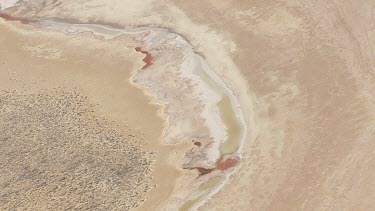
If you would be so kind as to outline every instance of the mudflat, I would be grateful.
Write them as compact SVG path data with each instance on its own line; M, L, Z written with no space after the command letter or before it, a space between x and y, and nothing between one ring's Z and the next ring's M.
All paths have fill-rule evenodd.
M265 1L158 1L154 0L138 1L69 0L61 1L24 0L19 2L0 0L7 8L2 16L4 34L14 33L0 38L6 48L0 50L4 59L1 82L5 107L27 104L36 111L20 119L43 119L36 108L48 108L41 99L47 98L53 100L70 92L73 99L83 97L80 109L93 107L92 113L83 112L86 124L91 124L92 115L114 121L107 127L115 130L116 140L123 139L124 158L133 156L125 148L134 147L137 162L145 165L130 165L135 175L142 175L140 182L144 188L130 192L121 184L109 183L109 187L118 188L125 195L138 197L122 198L127 206L143 210L328 210L346 209L365 210L374 209L375 188L374 171L375 112L374 33L372 12L375 8L375 4L368 0L352 2L337 0L329 2L319 0ZM103 180L110 177L99 172L111 173L111 168L104 168L96 174ZM103 153L112 154L113 147L102 147ZM5 117L21 116L11 109ZM71 154L85 155L91 151L80 152L72 150ZM99 161L98 165L116 159L112 157ZM106 201L103 197L103 203L121 207L113 201ZM74 122L76 118L74 112L66 115ZM66 165L59 163L60 172L65 172ZM63 96L62 106L72 101ZM84 180L77 177L77 181L91 181L95 174ZM11 125L3 123L7 131L14 130ZM106 125L108 120L98 120L100 125ZM58 103L53 113L59 114ZM40 169L52 169L51 164ZM35 147L42 143L38 138ZM86 169L101 169L97 166ZM35 186L26 186L33 191Z

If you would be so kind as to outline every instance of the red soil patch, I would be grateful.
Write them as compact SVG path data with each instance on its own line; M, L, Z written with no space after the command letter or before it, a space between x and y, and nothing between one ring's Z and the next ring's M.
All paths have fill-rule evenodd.
M153 58L151 54L147 51L145 51L141 50L141 47L137 47L134 49L138 52L140 52L146 55L144 59L141 61L144 61L146 64L141 68L144 69L148 67L153 64L152 60Z
M0 13L0 18L3 18L4 20L11 21L17 21L23 23L21 24L26 24L30 22L26 20L21 18L14 17L4 13Z
M208 169L199 167L195 168L199 171L200 175L198 176L203 176L203 175L211 173L213 170L216 170L214 169Z
M205 168L199 167L187 168L190 169L195 169L199 171L199 175L198 177L208 174L215 170L218 170L223 171L231 168L237 165L238 161L238 157L234 156L235 157L228 157L228 155L224 155L217 161L216 166L215 168Z
M217 169L221 170L225 170L233 167L238 163L238 159L232 158L228 158L224 160L223 157L218 161L217 165Z
M201 143L199 142L194 142L194 146L195 145L199 147L201 146Z

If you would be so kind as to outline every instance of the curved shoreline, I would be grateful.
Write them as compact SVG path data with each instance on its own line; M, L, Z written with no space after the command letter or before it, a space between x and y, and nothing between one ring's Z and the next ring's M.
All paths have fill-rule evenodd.
M231 104L232 110L241 126L241 131L240 140L238 140L238 147L236 151L228 154L241 158L241 152L244 140L246 139L247 127L243 116L243 112L240 107L239 101L233 93L214 71L208 66L203 57L194 52L193 48L188 41L178 34L172 32L164 28L149 28L141 27L137 29L132 28L123 30L96 24L67 24L60 22L44 20L40 21L36 20L35 24L37 25L41 24L42 28L46 26L48 30L56 30L64 33L68 35L74 35L80 33L89 32L103 39L112 39L122 35L129 36L142 43L144 45L139 50L143 49L145 47L146 56L153 53L154 49L148 49L152 43L147 43L147 39L146 41L142 34L140 38L136 36L144 32L157 33L161 31L165 34L174 36L178 40L183 43L184 46L188 46L187 50L187 54L191 54L190 58L195 57L203 66L203 70L216 85L220 87L221 91L229 98ZM219 184L211 188L208 194L206 193L205 197L192 206L191 209L196 209L205 203L209 198L220 190L225 185L231 174L235 172L235 167L232 166L227 169L223 169L212 176L216 176L219 174L222 178ZM147 95L152 95L156 103L161 105L164 112L167 116L165 128L164 135L168 132L171 123L170 116L166 110L166 103L160 100L158 96L158 92L154 93L149 89L156 88L146 82L138 82L136 77L139 73L140 70L133 75L132 80L138 88L140 84L147 87L142 87ZM217 163L226 155L220 153L219 156L213 156L214 163L209 163L205 166L217 167ZM103 29L110 33L99 32L94 30L94 27ZM26 20L15 18L9 20L21 21L22 24ZM146 64L142 69L147 69L150 65L147 61ZM186 200L184 201L190 200L191 193ZM219 131L217 137L222 135ZM212 178L206 176L205 180ZM199 83L204 80L201 77ZM199 181L200 185L205 182ZM191 75L186 77L191 79ZM214 99L211 103L215 104ZM208 115L207 119L209 119L209 110ZM219 146L223 143L220 141ZM65 30L61 31L65 26ZM158 53L154 53L157 57ZM158 62L156 58L154 62ZM195 74L190 72L189 74Z

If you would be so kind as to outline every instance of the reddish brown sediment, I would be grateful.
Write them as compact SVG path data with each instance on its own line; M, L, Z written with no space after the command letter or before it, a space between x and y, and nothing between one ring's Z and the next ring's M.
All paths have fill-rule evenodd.
M200 175L198 176L202 176L210 173L215 170L215 168L211 169L202 168L200 167L195 168L199 171Z
M195 145L199 147L201 146L201 143L199 142L194 142L194 146Z
M218 161L217 166L216 168L223 171L224 170L234 167L238 163L238 159L232 158L228 158L224 160L223 157Z
M230 157L228 158L227 155L223 155L217 162L215 168L201 168L203 167L188 168L186 169L192 170L190 169L195 169L199 171L199 175L198 177L211 173L213 171L218 170L223 171L231 168L236 166L238 162L238 157ZM194 144L197 143L196 141ZM227 158L225 158L226 156Z
M183 169L191 170L195 169L198 170L199 174L200 175L196 178L200 178L199 177L210 173L215 170L216 170L216 166L215 168L211 168L195 167L183 167Z
M137 47L134 49L138 52L140 52L146 55L144 59L141 61L144 61L146 64L141 68L144 69L148 67L153 64L152 59L153 59L151 54L147 51L145 51L141 50L141 47Z
M21 24L26 24L30 22L26 20L21 18L14 17L5 13L1 13L0 11L0 18L1 18L8 21L17 21L23 23Z

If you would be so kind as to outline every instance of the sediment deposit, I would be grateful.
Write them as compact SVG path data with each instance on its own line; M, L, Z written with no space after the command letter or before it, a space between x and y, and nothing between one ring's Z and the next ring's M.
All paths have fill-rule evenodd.
M151 144L157 158L153 165L156 186L148 192L138 210L266 210L374 210L375 134L375 97L374 53L375 45L374 20L375 2L370 0L345 1L341 0L290 0L286 1L242 0L227 1L223 0L141 0L22 0L14 6L14 0L0 0L1 7L7 4L6 14L0 15L9 21L0 24L20 33L1 34L1 59L10 60L9 53L13 54L13 65L1 69L9 72L0 77L0 86L10 81L23 87L22 80L32 79L36 69L53 70L64 74L63 81L46 79L53 85L72 86L67 81L75 81L105 114L118 122L132 125L153 135L136 138L143 143ZM57 74L36 74L41 80L35 86L43 85L45 77ZM63 48L70 47L77 57L67 57ZM242 145L240 141L244 133L246 138ZM12 37L20 37L9 45ZM65 77L65 73L70 71L70 77ZM47 39L38 39L46 35Z
M178 190L180 195L169 200L166 209L173 209L184 205L189 201L197 201L188 208L196 208L201 205L223 186L234 169L241 156L240 149L245 138L246 130L242 111L236 98L232 92L206 63L203 57L195 53L191 44L180 35L163 28L137 27L130 27L123 29L96 24L79 24L65 23L61 21L32 19L28 21L21 18L17 18L7 15L3 15L4 19L23 23L28 22L27 26L49 31L59 31L69 35L77 35L91 32L96 39L123 39L126 47L132 47L137 51L146 55L143 60L146 64L134 74L131 80L135 85L145 89L147 94L156 98L155 103L160 104L164 108L166 126L161 143L168 144L178 144L195 143L195 147L189 148L185 154L185 160L181 163L177 163L177 168L196 170L200 173L199 179L189 182L192 184L184 184L184 191ZM226 123L223 118L223 112L227 115L232 115L237 127L235 139L227 143L230 136ZM207 181L214 177L219 177L223 178L219 182L204 189L200 189ZM229 106L224 108L227 110L220 110L219 105L224 99L228 100ZM230 150L221 150L223 145L228 145L230 143Z

